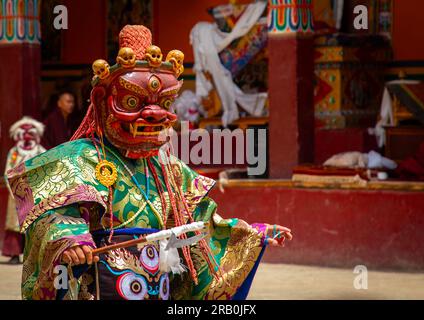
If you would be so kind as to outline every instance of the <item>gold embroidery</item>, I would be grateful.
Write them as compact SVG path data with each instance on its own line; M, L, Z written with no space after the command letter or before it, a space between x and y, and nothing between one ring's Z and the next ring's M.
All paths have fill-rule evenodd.
M128 90L138 94L142 96L148 96L149 94L147 90L141 87L136 84L132 83L125 79L121 77L120 79L119 77L119 82L121 86Z
M250 228L241 228L235 227L231 233L231 237L227 245L226 251L221 260L221 267L224 272L223 276L218 279L220 280L213 279L211 285L205 298L210 300L229 299L241 285L252 269L261 251L261 239L257 232Z

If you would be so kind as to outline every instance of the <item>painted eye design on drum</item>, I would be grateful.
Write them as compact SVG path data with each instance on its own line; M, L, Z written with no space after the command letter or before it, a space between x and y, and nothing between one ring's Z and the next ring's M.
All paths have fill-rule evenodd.
M116 289L119 294L123 299L128 300L144 300L146 295L148 292L148 286L146 281L144 277L130 272L121 275L118 279L116 283Z
M159 269L159 254L156 248L152 245L146 245L141 251L140 258L139 258L141 263L145 270L152 274L156 274Z
M170 284L169 277L167 273L166 273L161 276L159 286L159 294L161 299L163 300L167 300L169 299L170 291Z
M169 110L172 105L174 101L174 99L168 98L167 98L163 100L161 104L162 106L163 107L168 110Z
M122 100L122 105L125 109L129 110L133 110L137 108L139 104L139 100L137 97L130 95L126 95Z

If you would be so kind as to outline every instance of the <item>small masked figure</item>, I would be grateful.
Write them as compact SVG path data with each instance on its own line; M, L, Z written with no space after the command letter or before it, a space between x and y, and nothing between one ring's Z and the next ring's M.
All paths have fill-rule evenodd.
M24 117L12 125L9 131L10 133L10 137L15 141L15 145L8 153L6 164L5 176L9 170L45 151L45 149L41 146L40 141L44 131L44 125L41 123L29 117ZM19 263L19 256L23 251L23 237L19 232L19 226L15 203L15 202L11 194L8 198L5 232L5 236L3 248L3 255L11 258L9 262L13 264Z
M199 97L195 95L193 91L189 90L184 90L181 94L176 100L173 106L177 113L180 121L188 121L189 127L190 130L195 129L200 119L200 115L204 115L204 111L202 108L201 102Z

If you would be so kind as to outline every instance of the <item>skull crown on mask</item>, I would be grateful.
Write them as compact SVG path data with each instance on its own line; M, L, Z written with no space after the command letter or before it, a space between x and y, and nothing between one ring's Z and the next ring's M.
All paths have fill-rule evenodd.
M125 152L127 157L137 158L155 154L166 141L166 131L176 122L177 117L170 109L182 84L172 72L152 72L148 70L133 70L116 77L110 84L108 90L104 90L104 96L93 101L100 112L100 119L107 139L114 145Z
M121 30L119 37L120 49L116 58L116 64L111 66L104 60L100 59L95 61L92 66L94 74L92 82L91 104L88 114L72 139L77 139L94 131L100 138L104 136L127 157L135 159L157 154L161 146L167 142L167 130L171 128L178 118L171 109L173 103L183 83L177 79L184 70L183 64L184 54L178 50L170 50L164 62L161 49L157 46L151 44L151 32L143 26L126 26Z

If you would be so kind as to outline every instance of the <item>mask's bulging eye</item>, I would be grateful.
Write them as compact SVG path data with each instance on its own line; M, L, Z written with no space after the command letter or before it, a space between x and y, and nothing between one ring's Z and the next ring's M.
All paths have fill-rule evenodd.
M161 83L158 77L154 75L152 76L151 76L148 82L148 87L149 91L153 93L157 93L161 88Z
M131 95L127 95L123 98L122 102L122 106L126 109L131 110L133 110L137 108L139 104L139 100L138 98Z
M152 89L156 90L159 86L159 82L156 80L155 80L151 82L151 85Z
M169 98L167 98L163 100L162 103L162 107L163 107L168 110L169 110L172 105L172 104L174 100Z

